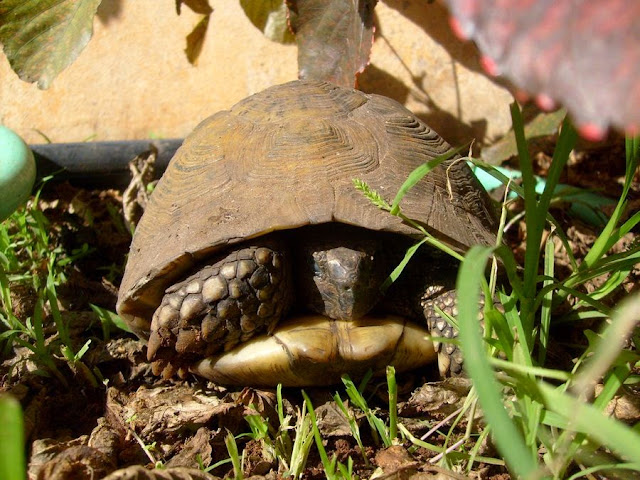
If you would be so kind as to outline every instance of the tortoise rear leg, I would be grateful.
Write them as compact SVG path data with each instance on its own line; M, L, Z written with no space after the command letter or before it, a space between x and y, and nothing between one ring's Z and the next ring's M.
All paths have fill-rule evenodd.
M153 374L161 374L167 379L177 373L181 376L186 375L190 363L221 350L227 350L258 333L272 330L291 305L293 296L289 255L285 247L273 241L262 245L253 245L238 249L202 268L184 280L168 288L159 306L153 315L147 353L149 361L153 361Z

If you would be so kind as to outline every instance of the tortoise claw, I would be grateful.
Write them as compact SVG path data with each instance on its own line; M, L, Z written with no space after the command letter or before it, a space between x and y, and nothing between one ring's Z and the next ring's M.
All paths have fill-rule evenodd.
M155 357L158 351L162 345L162 339L157 331L152 331L149 338L147 345L147 360L152 361Z
M164 380L168 380L172 378L177 374L181 379L185 378L188 371L187 367L181 366L177 366L174 364L163 359L159 359L154 361L151 365L152 369L152 373L157 376L161 376Z

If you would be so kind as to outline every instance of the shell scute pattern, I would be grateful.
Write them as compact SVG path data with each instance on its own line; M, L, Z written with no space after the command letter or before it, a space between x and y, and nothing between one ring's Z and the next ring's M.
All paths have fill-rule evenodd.
M230 114L246 118L258 124L278 123L283 119L295 122L302 118L307 118L311 115L317 118L333 118L344 117L357 108L367 103L368 98L360 92L346 91L329 84L299 83L295 95L282 95L283 91L275 87L259 94L259 99L255 96L249 97L231 108Z
M313 119L307 118L296 122L288 121L276 125L268 124L256 126L253 137L248 138L241 154L234 158L238 168L236 174L246 181L257 181L257 188L272 188L280 183L287 184L298 179L318 180L325 177L328 181L338 180L356 172L365 172L377 168L379 164L375 149L375 139L365 131L360 131L346 119L340 122L333 118L325 119Z
M336 221L372 229L414 234L399 219L377 209L352 186L352 178L361 178L388 200L392 199L408 175L417 166L447 151L450 147L434 132L402 106L390 99L321 83L297 81L274 87L242 101L228 111L218 113L201 123L185 142L155 190L149 207L136 232L127 269L121 287L118 310L125 314L145 316L167 287L198 261L232 244L276 230L295 228L303 225ZM433 233L463 249L479 241L486 244L493 240L494 217L488 206L473 197L477 182L464 162L434 169L407 194L402 204L405 214L426 224ZM450 197L447 184L448 175L453 186Z

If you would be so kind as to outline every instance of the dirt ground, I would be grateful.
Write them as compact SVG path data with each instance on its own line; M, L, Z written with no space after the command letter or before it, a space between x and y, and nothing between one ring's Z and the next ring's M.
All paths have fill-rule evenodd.
M74 371L61 359L55 359L69 385L39 374L26 348L17 347L4 358L0 368L1 392L11 392L24 407L30 479L47 480L102 478L120 468L136 465L151 468L156 461L170 467L195 468L212 465L228 457L224 440L228 431L235 435L249 431L244 416L259 413L277 429L276 399L274 390L226 389L192 376L184 380L162 380L152 374L146 361L145 346L131 334L113 330L106 341L101 325L89 305L96 305L114 311L118 287L131 238L121 219L122 193L114 190L89 191L67 184L50 184L43 192L41 207L51 224L50 234L65 252L72 252L88 244L91 252L66 268L67 282L58 288L60 306L77 348L91 338L90 348ZM345 463L350 455L354 462L353 471L361 478L369 478L377 467L388 478L467 478L463 473L445 473L432 462L435 453L422 448L409 450L409 444L383 448L371 435L366 421L362 423L364 456L350 433L350 426L331 399L335 391L344 392L343 387L307 389L313 403L329 456L336 454L339 461ZM456 425L453 438L446 439L451 413L458 409L471 385L464 378L438 382L435 370L398 375L400 421L415 437L420 437L441 419L446 421L425 441L452 446L468 425ZM575 153L561 183L596 190L602 195L616 200L624 173L624 148L619 141ZM261 443L244 437L237 442L245 451L245 477L280 478L283 473ZM564 227L576 256L584 255L594 240L598 229L569 214L566 204L556 206L552 212ZM552 361L562 368L571 362L573 352L563 344L584 343L581 331L561 331L558 344ZM22 320L34 314L33 291L16 283L11 290L15 313ZM522 220L507 230L505 240L521 260L526 232ZM510 478L505 467L478 463L469 477L498 480ZM384 384L374 380L367 389L368 397L384 418L388 404ZM543 176L550 162L551 142L535 144L536 167ZM303 479L325 478L316 448L312 447ZM303 401L298 389L284 389L286 413L295 417ZM608 301L613 303L639 287L640 271L637 267L621 290ZM233 476L232 465L226 462L209 473L218 476ZM566 255L557 248L558 275L564 275L568 267ZM638 210L640 187L636 181L630 203L632 211ZM498 455L489 441L478 455ZM171 478L211 478L193 471ZM138 472L117 478L147 478ZM47 331L53 341L55 330L50 321ZM631 233L626 242L637 242L637 233ZM514 212L523 207L516 201L510 208ZM100 380L96 386L91 383L91 374Z

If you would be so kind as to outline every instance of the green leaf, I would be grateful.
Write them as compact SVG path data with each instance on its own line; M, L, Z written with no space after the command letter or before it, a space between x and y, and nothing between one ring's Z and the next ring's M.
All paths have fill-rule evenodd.
M246 15L255 27L259 29L268 39L281 43L293 43L295 38L289 27L288 23L287 6L283 0L265 0L261 1L249 0L240 0L240 4Z
M328 81L340 86L353 87L357 75L368 65L370 52L373 41L373 12L376 0L287 0L290 14L290 24L296 36L298 44L298 61L299 75L301 79Z
M4 52L12 67L22 80L29 82L37 82L39 88L44 89L48 88L55 77L75 60L90 40L93 30L93 19L101 0L3 0L0 4L0 42L4 47Z

